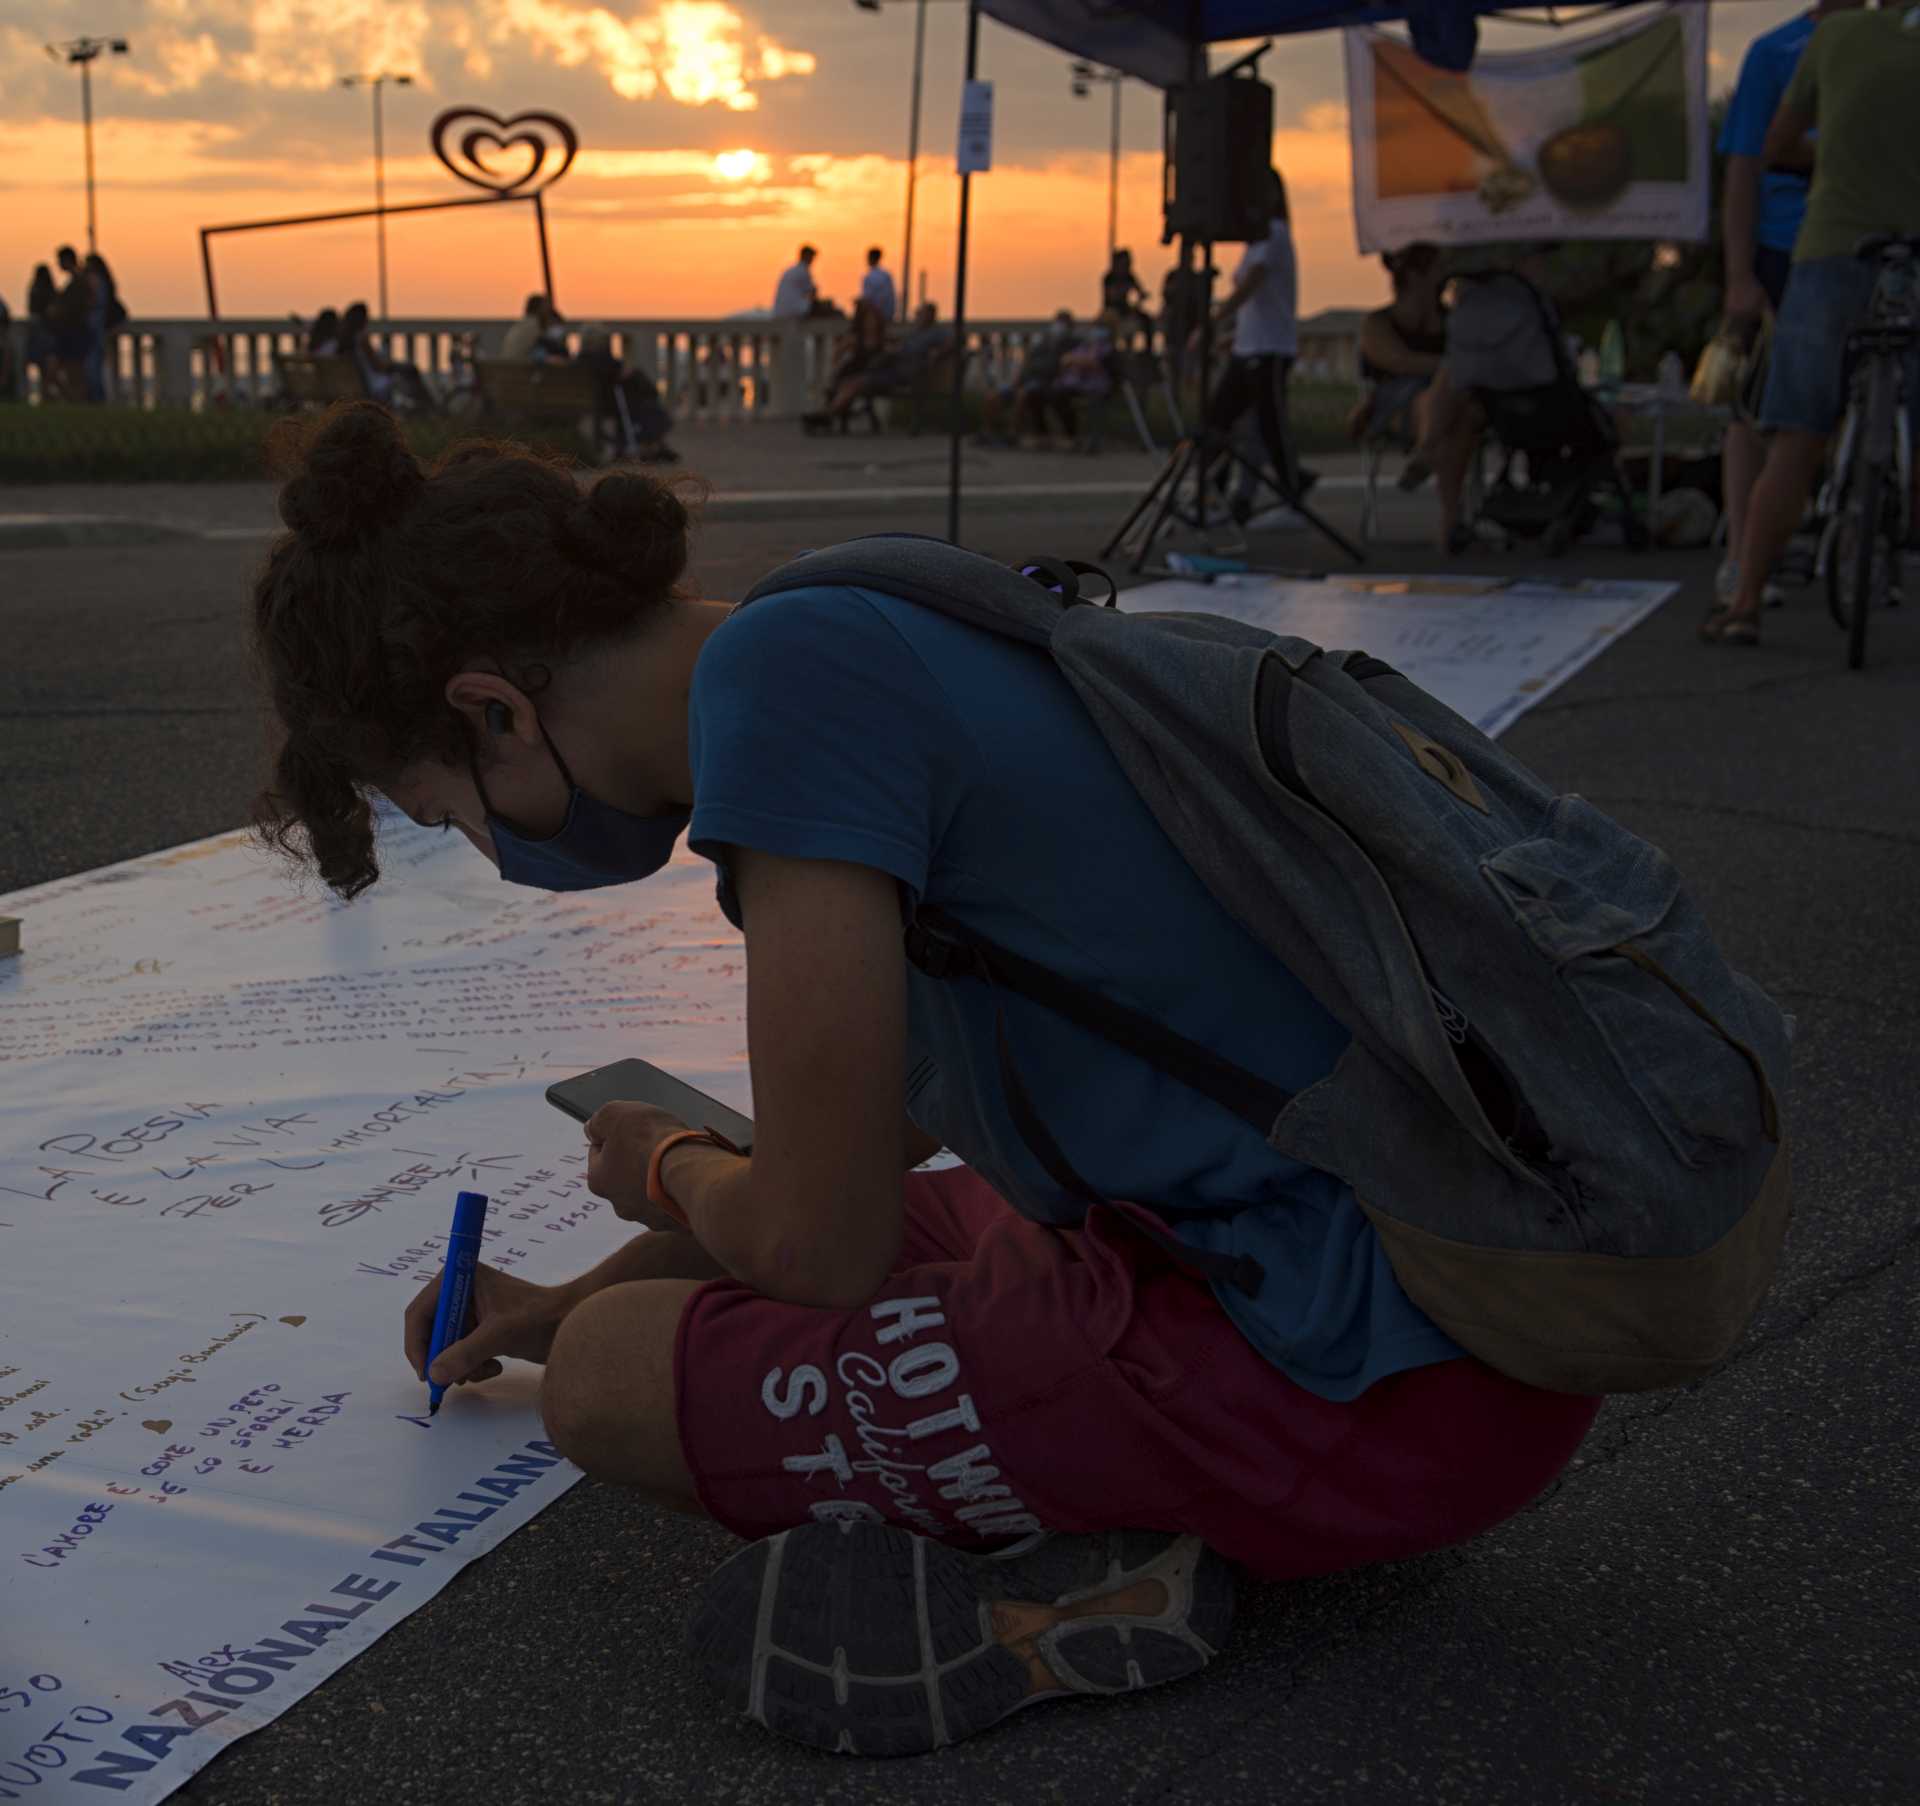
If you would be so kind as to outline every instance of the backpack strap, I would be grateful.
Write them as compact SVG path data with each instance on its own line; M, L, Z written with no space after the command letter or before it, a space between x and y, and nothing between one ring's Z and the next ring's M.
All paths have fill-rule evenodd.
M920 908L904 933L907 958L919 970L936 981L971 976L997 984L1039 1003L1164 1071L1233 1113L1265 1137L1294 1096L1150 1018L962 929L938 908Z
M968 976L1024 995L1144 1060L1212 1099L1265 1135L1293 1096L1159 1023L980 937L965 934L942 910L923 907L905 929L907 959L925 975L941 982ZM996 1053L1008 1112L1023 1140L1057 1186L1090 1205L1109 1200L1080 1176L1045 1124L1017 1067L1001 1007L996 1012ZM1135 1225L1179 1265L1205 1278L1256 1296L1265 1277L1261 1264L1249 1255L1227 1256L1196 1248L1138 1221Z
M801 588L836 586L874 589L996 633L1045 647L1063 610L1061 596L1050 593L1046 576L1037 580L996 561L923 535L880 533L803 554L759 581L738 606L743 609L766 596ZM1077 577L1063 564L1073 588L1068 600L1079 600Z
M1117 583L1104 568L1088 562L1072 559L1062 560L1043 555L1022 558L1013 568L1060 595L1062 604L1091 603L1091 598L1080 594L1080 578L1090 576L1097 577L1106 584L1108 593L1100 605L1110 608L1117 607Z

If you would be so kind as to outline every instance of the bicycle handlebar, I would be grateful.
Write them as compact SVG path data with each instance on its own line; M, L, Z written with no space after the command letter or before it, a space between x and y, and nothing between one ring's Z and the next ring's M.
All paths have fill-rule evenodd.
M1868 234L1858 241L1854 255L1864 261L1897 261L1920 256L1920 234L1887 233Z

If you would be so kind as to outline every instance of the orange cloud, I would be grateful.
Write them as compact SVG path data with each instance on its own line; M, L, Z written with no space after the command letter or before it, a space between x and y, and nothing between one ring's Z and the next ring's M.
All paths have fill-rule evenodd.
M150 0L135 59L114 66L114 80L154 98L198 91L216 76L251 89L321 91L348 73L381 69L412 74L422 86L433 87L432 55L440 45L459 51L465 73L485 80L500 62L526 55L567 68L591 68L624 100L666 98L681 104L751 111L759 104L755 84L812 75L817 58L754 30L726 0L664 0L623 14L585 0L242 0ZM37 44L18 28L7 35L7 60L39 56Z
M722 0L664 0L649 17L636 13L624 19L602 6L580 6L572 0L494 0L490 37L497 44L513 41L570 68L590 63L605 72L614 91L626 99L649 99L660 93L686 105L719 104L733 111L750 111L759 105L752 83L814 73L817 61L811 53L787 49L763 35L748 45L743 18Z

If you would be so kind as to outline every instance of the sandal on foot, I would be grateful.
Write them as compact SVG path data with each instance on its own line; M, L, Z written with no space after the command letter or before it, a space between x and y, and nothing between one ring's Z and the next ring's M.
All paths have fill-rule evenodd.
M1697 630L1697 637L1704 642L1712 643L1718 641L1722 627L1733 617L1731 604L1717 603L1706 612Z
M777 1733L824 1750L861 1755L923 1754L981 1731L1040 1698L1130 1691L1195 1673L1223 1647L1233 1613L1232 1569L1195 1537L1153 1532L1033 1536L998 1554L969 1554L893 1526L852 1521L814 1523L754 1543L723 1564L710 1579L687 1631L690 1654L734 1709ZM1055 1689L1035 1690L1036 1661L1059 1683ZM1133 1593L1108 1614L1093 1609L1104 1596ZM1153 1582L1158 1609L1136 1595Z
M1759 621L1752 615L1731 615L1720 624L1715 637L1717 643L1728 645L1757 646L1761 643Z

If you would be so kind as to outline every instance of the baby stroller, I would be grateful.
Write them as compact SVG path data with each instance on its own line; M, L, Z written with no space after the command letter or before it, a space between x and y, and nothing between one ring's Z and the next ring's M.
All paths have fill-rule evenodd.
M1508 544L1541 538L1548 553L1560 556L1599 522L1603 502L1617 506L1628 545L1639 551L1648 543L1648 528L1637 516L1619 459L1619 435L1611 415L1582 386L1552 307L1536 287L1513 271L1464 275L1462 281L1499 286L1498 296L1484 292L1487 332L1480 343L1463 347L1458 359L1450 337L1449 360L1465 367L1456 381L1471 389L1486 415L1490 437L1497 442L1499 463L1476 517L1504 531ZM1490 374L1536 376L1544 379L1517 388L1473 380L1477 368Z

